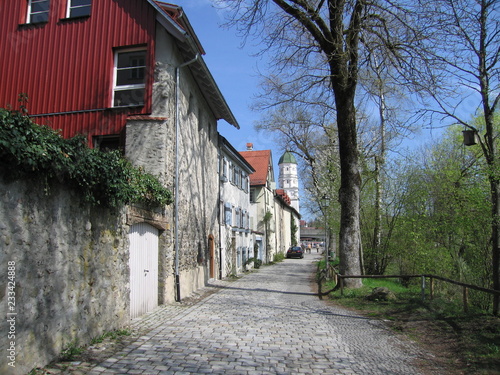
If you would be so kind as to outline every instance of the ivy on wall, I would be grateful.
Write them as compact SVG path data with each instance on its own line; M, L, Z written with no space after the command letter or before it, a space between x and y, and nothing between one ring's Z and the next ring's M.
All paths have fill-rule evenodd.
M79 192L86 201L94 205L101 205L109 207L117 207L124 204L140 203L150 207L160 207L172 203L172 193L162 185L156 177L132 166L118 151L104 152L88 147L86 137L80 135L66 140L56 131L46 126L41 126L32 122L22 106L21 111L0 108L0 170L5 177L11 179L33 178L45 181L47 187L51 180L57 180Z

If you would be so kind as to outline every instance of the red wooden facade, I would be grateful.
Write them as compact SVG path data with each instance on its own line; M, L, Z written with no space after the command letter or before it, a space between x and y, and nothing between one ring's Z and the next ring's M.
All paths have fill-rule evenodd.
M154 63L156 10L146 0L92 0L90 17L66 18L67 0L51 0L48 22L33 24L26 23L28 0L0 0L0 107L18 108L18 96L22 93L28 94L29 102L26 108L36 123L48 125L56 129L61 129L63 136L68 137L78 134L86 134L90 140L93 135L119 134L123 130L128 116L132 114L151 114L151 98ZM112 94L115 49L136 46L146 47L146 88L144 105L139 107L112 109Z

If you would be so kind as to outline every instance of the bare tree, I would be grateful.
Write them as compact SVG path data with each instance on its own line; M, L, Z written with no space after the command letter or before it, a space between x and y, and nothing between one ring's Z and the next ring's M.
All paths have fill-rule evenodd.
M430 14L433 23L429 25L429 30L433 35L432 54L427 54L427 59L433 62L434 73L425 80L413 82L418 91L426 94L432 101L424 112L430 115L430 120L463 125L465 129L475 133L485 158L490 186L492 212L491 210L492 283L494 290L500 290L500 180L498 146L498 131L493 124L500 100L500 3L496 0L434 0L421 2L422 11ZM478 115L483 118L485 129L484 134L479 134L474 122ZM500 298L495 295L493 311L497 315L500 308Z
M279 99L281 103L298 99L306 92L310 92L308 98L316 97L316 103L322 103L334 109L340 161L340 179L339 200L341 209L339 243L340 273L347 275L357 275L361 274L360 259L361 242L359 217L361 177L359 166L358 138L355 100L360 66L366 60L360 58L365 45L369 40L372 50L390 51L394 62L403 64L400 59L409 57L420 36L408 28L408 17L406 12L390 0L369 1L365 0L236 0L229 3L233 8L231 24L239 28L246 37L253 35L263 42L265 51L272 52L275 74L272 88L288 95ZM361 287L361 279L351 279L347 281L349 287ZM369 31L373 36L365 40L362 35Z

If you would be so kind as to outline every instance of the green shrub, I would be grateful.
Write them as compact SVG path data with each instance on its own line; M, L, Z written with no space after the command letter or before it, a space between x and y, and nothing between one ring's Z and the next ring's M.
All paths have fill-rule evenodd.
M172 193L164 187L156 177L132 166L129 162L122 157L118 151L102 152L88 147L86 138L82 134L66 140L56 131L46 126L37 125L23 112L4 109L0 109L0 170L7 179L37 179L45 182L45 186L49 186L49 181L56 180L67 185L81 193L84 199L91 204L112 207L116 207L123 204L140 203L150 207L159 207L172 203Z
M256 269L260 268L260 267L262 264L262 260L261 260L257 258L250 258L246 261L245 265L249 265L249 264L253 263L253 267Z
M80 346L78 346L78 342L75 340L70 343L66 348L64 348L60 355L60 360L65 361L69 361L73 360L76 356L81 354L84 350L84 348Z
M285 258L285 257L284 253L280 252L276 253L275 253L273 257L273 262L275 263L283 261Z

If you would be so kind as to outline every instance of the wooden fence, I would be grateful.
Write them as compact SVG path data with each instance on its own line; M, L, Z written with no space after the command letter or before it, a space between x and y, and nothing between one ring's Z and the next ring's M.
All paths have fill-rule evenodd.
M321 280L329 276L334 279L340 290L342 296L344 289L344 279L349 278L396 278L400 279L421 278L421 297L424 302L426 293L426 280L429 279L430 300L434 298L434 294L435 280L439 280L462 287L462 296L464 311L467 312L469 303L468 292L471 289L490 294L500 296L500 291L481 287L460 282L439 276L427 274L417 275L341 275L336 273L332 273L329 275L324 275L318 279L319 287L318 294L321 298L336 289L337 287L327 292L321 293Z

